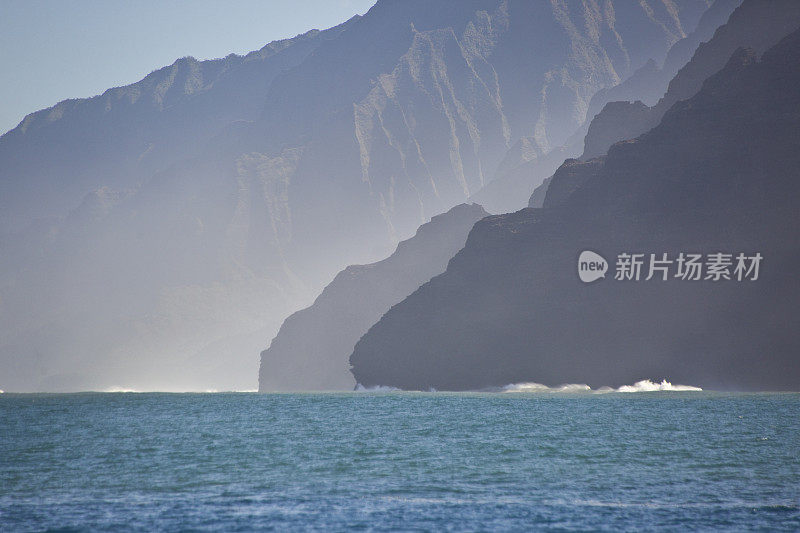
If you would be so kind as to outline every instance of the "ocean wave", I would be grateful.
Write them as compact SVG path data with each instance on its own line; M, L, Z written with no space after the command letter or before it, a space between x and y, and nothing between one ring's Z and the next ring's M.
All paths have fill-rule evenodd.
M233 390L227 389L223 390L213 389L206 389L208 390L196 391L183 391L189 393L194 393L198 392L208 394L220 394L241 393L257 393L259 389L251 389Z
M615 392L643 392L666 391L702 391L702 388L693 386L683 385L674 385L665 379L663 379L660 383L656 383L650 380L644 380L636 382L634 385L624 385L615 390Z
M512 384L507 385L501 388L499 392L510 393L576 393L580 392L603 393L609 393L614 392L625 393L667 391L676 392L702 391L702 388L693 386L683 385L674 385L665 379L660 382L655 382L647 379L636 382L632 385L624 385L618 388L606 386L594 389L585 384L565 384L555 387L551 387L543 384L532 382L528 382Z
M392 392L402 390L395 387L380 385L368 387L364 387L362 384L357 384L354 390L357 392Z
M584 392L591 391L591 387L585 384L564 384L557 387L550 387L543 384L532 382L523 382L525 383L510 384L502 387L501 392L507 392L511 393L516 392Z

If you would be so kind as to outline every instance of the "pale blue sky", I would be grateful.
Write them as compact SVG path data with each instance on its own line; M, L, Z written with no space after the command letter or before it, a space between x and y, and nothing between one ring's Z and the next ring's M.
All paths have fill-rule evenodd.
M269 41L293 36L313 28L328 28L368 10L376 0L0 0L0 134L16 126L25 115L68 98L94 96L108 88L133 83L157 68L170 64L177 58L190 55L200 59L223 57L231 52L240 54L260 48Z

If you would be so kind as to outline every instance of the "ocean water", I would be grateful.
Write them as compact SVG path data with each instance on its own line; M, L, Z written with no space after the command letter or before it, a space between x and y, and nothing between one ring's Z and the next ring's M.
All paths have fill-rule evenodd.
M0 395L0 530L244 530L264 529L295 530L658 530L800 530L800 394L735 394L664 391L598 394L566 392L464 393L359 392L342 394L287 394L223 393L213 394L109 393Z

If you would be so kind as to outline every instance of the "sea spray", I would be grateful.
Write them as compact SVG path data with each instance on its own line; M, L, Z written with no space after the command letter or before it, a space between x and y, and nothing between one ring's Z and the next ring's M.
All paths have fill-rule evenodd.
M360 384L357 384L354 390L356 392L392 392L399 391L402 390L395 387L380 385L366 387Z
M632 385L625 385L615 388L608 386L604 386L597 389L593 389L589 386L585 384L565 384L555 387L551 387L543 384L532 382L527 382L511 384L502 387L499 392L510 393L578 393L582 392L597 393L607 393L616 392L623 393L646 392L668 391L673 392L683 392L702 391L702 388L693 386L683 385L674 385L665 379L660 382L656 382L646 379L637 382Z
M649 380L642 380L637 382L633 385L627 385L619 387L615 392L643 392L666 391L702 391L702 388L693 386L681 385L674 385L665 379L663 379L659 384Z

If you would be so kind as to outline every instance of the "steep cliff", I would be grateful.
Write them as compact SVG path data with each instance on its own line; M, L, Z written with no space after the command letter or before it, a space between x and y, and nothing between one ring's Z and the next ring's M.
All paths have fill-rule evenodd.
M14 376L0 387L13 390L69 390L113 386L168 389L253 388L258 354L286 316L308 305L321 288L347 264L368 263L384 257L428 219L464 201L491 178L510 147L525 137L534 152L560 145L583 120L589 100L597 90L613 85L688 33L708 6L707 0L647 0L640 2L532 2L521 0L382 0L363 16L321 33L314 31L249 55L202 63L185 58L131 86L111 90L93 99L68 101L33 115L0 139L0 341L0 376ZM81 200L106 187L107 208L79 216Z
M496 170L495 178L471 197L473 201L480 203L493 213L500 213L514 211L524 207L531 192L556 170L565 159L602 155L611 144L620 140L633 137L653 127L658 121L654 120L649 108L641 102L653 105L664 96L669 83L679 70L689 61L700 44L710 39L717 28L726 23L731 13L741 4L741 0L715 0L693 29L689 26L684 26L688 34L671 46L667 52L651 56L646 63L617 85L597 91L590 101L583 124L559 147L543 152L529 151L526 157L513 166L503 164ZM598 118L598 123L592 123L594 119L607 103L612 106ZM705 73L706 77L717 71L718 67ZM538 195L541 199L544 190L540 186ZM588 144L584 148L584 138ZM509 153L514 154L514 147Z
M118 189L134 188L160 171L188 157L197 156L202 148L234 121L251 120L262 110L265 96L273 80L284 71L301 63L314 49L333 38L356 21L357 17L349 22L323 32L313 30L292 39L276 41L244 56L230 55L221 59L202 61L187 56L153 72L140 81L128 86L112 88L93 98L65 100L50 108L31 113L15 128L0 138L0 227L8 230L20 228L37 217L63 216L78 204L84 195L103 186Z
M654 106L648 107L640 102L613 102L606 105L590 124L585 140L582 160L603 155L614 142L634 138L654 127L672 105L697 93L705 79L722 68L733 52L740 47L752 48L758 55L762 53L800 25L800 3L789 0L766 1L762 0L746 0L731 15L728 22L717 30L708 42L701 43L689 62L681 68L670 82L666 93Z
M400 243L394 253L384 260L368 265L352 265L340 272L315 301L313 305L288 317L268 349L261 353L259 391L352 390L355 385L348 359L357 340L393 305L399 302L432 277L443 272L450 258L463 247L468 233L476 221L488 215L480 206L462 204L422 225L413 237Z
M365 385L390 385L410 389L474 389L530 380L551 385L578 382L594 386L619 385L645 378L665 378L710 388L800 389L800 335L795 323L800 309L800 287L794 273L800 257L798 233L800 189L796 171L800 158L800 30L767 51L759 63L753 50L737 49L723 70L708 79L693 98L675 103L656 128L634 140L614 145L606 157L584 163L572 162L554 176L551 187L554 192L561 177L573 192L552 206L485 218L474 227L463 250L454 257L445 273L433 279L388 312L357 344L351 359L356 380ZM737 280L730 265L731 280L713 281L707 257L718 252L764 257L758 279ZM640 280L615 279L618 259L623 253L666 254L673 263L665 281L659 271L648 281L647 260ZM584 284L577 275L579 253L594 250L610 262L606 279ZM676 277L680 252L702 254L705 267L699 281Z
M726 23L733 12L742 2L742 0L715 0L708 10L704 12L695 29L684 38L678 41L670 48L662 62L653 58L618 85L598 91L591 100L587 114L587 120L590 121L609 102L641 100L648 105L655 105L665 94L671 81L682 67L689 62L700 45L710 40L718 28Z

